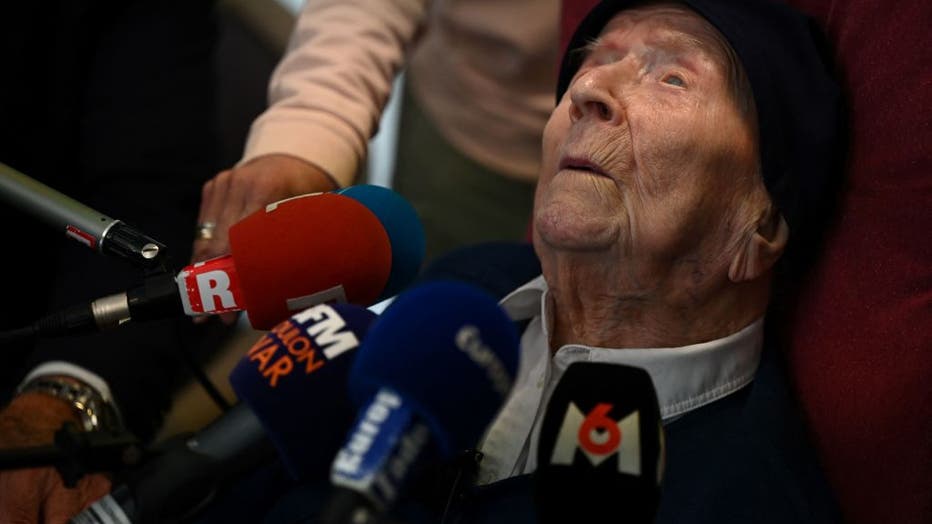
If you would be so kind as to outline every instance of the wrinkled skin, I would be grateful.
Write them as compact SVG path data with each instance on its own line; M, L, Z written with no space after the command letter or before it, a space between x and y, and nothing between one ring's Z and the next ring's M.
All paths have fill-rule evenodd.
M558 310L555 341L612 344L686 343L715 338L738 330L763 312L767 293L755 290L750 315L735 311L751 297L730 291L746 278L730 278L730 268L747 255L752 237L773 213L759 174L755 119L741 110L731 90L726 57L710 24L685 8L665 4L624 11L610 21L588 55L547 124L543 141L543 165L535 197L534 242Z

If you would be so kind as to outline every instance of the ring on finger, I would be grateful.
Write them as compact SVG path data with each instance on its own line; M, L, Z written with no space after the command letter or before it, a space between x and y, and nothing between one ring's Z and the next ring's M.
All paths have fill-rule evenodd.
M197 224L195 235L196 239L201 240L211 240L214 235L214 231L216 228L216 223L211 221L207 221Z

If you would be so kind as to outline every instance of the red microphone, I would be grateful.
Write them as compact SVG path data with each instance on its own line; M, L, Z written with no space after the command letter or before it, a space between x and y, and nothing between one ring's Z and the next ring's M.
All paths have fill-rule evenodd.
M321 193L293 198L274 203L234 224L229 231L230 247L241 289L243 302L252 326L258 329L269 329L295 312L323 302L347 302L368 307L378 299L386 285L392 265L392 251L388 236L378 217L362 204L351 198L331 193Z
M194 316L245 310L254 329L269 330L295 312L324 302L345 302L366 306L375 303L385 289L392 266L392 252L388 234L377 216L356 199L333 193L318 193L287 199L271 204L236 223L229 230L231 254L187 266L176 275L160 275L147 279L143 285L125 292L112 295L47 316L31 326L32 334L50 336L112 328L131 320L144 320L169 317L181 312Z

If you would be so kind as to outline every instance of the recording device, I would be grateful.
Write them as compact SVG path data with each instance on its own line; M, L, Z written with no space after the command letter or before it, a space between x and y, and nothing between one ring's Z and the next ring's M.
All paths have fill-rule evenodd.
M416 214L410 204L391 190L375 186L363 186L343 194L320 193L291 198L271 204L233 225L229 231L231 254L185 267L176 275L158 275L147 278L141 286L46 316L35 323L34 330L39 335L50 336L109 329L129 321L165 318L182 313L195 316L245 310L254 329L269 329L292 313L318 303L341 302L370 305L407 285L420 268L424 254L424 232Z
M276 449L281 461L296 479L305 479L316 473L322 478L352 421L353 411L346 389L347 378L358 348L376 315L360 306L348 304L320 304L293 315L259 339L231 372L230 381L241 402L203 430L179 441L152 461L72 520L73 524L110 524L186 522L198 512L224 484L274 457Z
M358 408L358 416L343 445L333 461L330 477L334 489L324 512L324 523L355 523L374 522L390 511L422 464L432 461L448 461L461 452L474 447L510 392L518 363L518 337L516 327L490 294L460 282L434 282L415 287L399 295L374 324L358 353L349 377L349 394Z
M641 368L605 363L577 362L569 366L557 385L549 402L542 422L537 452L538 468L534 475L534 500L539 522L546 524L604 521L606 515L613 515L616 522L653 523L659 502L661 481L664 468L664 440L657 398L650 376Z
M167 259L166 246L122 221L111 218L88 207L0 162L0 197L7 203L35 216L44 222L85 246L100 253L123 258L145 269L163 269Z

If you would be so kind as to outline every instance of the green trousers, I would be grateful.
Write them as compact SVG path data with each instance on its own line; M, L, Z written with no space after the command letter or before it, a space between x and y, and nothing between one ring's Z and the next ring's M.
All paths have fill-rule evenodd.
M491 240L525 240L532 212L534 183L509 178L468 158L449 144L418 105L409 91L405 89L398 142L398 148L392 186L414 206L425 228L427 251L425 262L456 247Z

